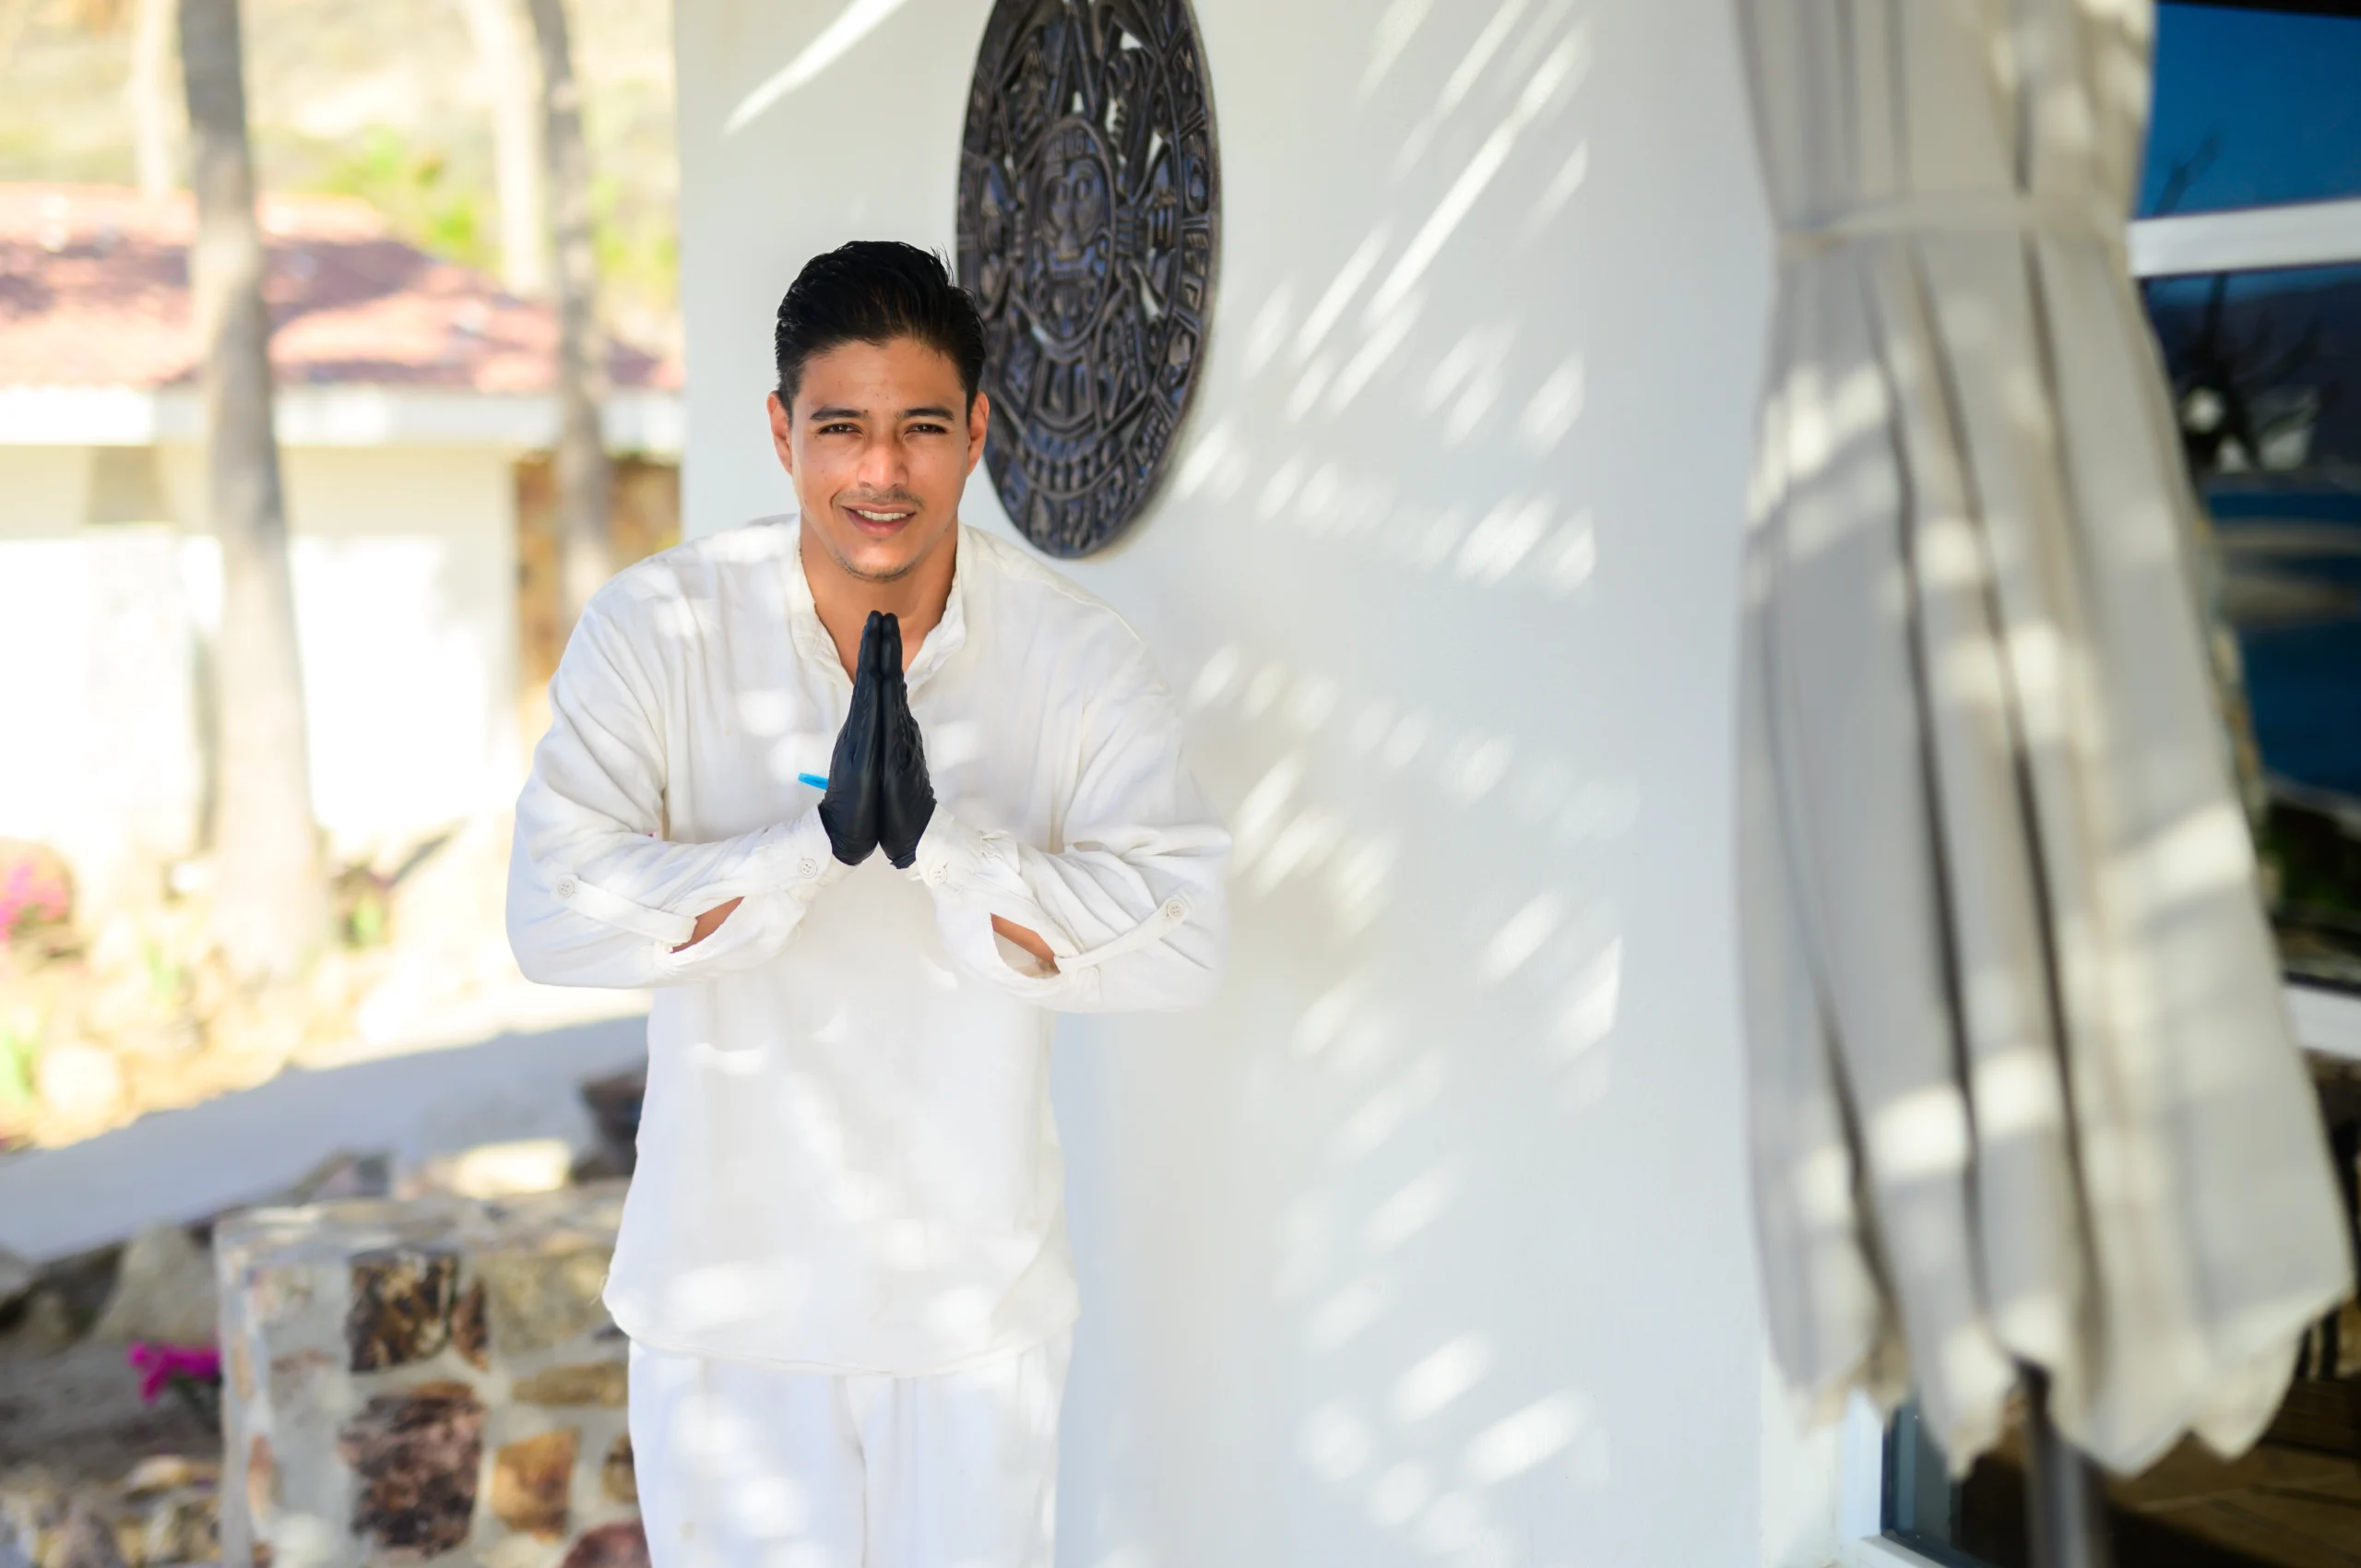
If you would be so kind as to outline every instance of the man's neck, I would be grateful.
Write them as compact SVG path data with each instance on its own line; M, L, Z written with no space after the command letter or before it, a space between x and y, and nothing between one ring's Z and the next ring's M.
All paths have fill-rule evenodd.
M915 663L925 638L933 631L944 613L954 576L959 525L955 522L939 545L904 576L884 582L849 574L809 530L801 531L800 556L819 619L829 634L848 677L855 671L860 640L870 612L894 613L899 624L906 670Z

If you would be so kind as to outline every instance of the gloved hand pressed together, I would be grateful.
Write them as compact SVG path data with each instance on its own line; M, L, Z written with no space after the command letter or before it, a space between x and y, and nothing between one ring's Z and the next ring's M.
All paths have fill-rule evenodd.
M867 618L857 659L853 691L848 715L833 750L826 791L817 809L836 859L849 866L864 861L878 844L877 773L881 760L884 699L882 663L885 616L873 611Z
M865 623L848 716L833 751L826 790L818 809L836 857L848 865L858 864L882 845L895 868L908 870L935 807L919 728L909 707L897 616L873 611Z
M897 617L889 612L884 616L883 659L884 704L880 744L884 754L877 783L877 828L879 844L896 869L907 870L914 861L917 846L930 821L935 806L920 731L908 704Z

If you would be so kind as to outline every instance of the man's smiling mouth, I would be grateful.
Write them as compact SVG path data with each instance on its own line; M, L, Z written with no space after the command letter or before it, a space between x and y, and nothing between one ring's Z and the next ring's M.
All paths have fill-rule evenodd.
M840 509L862 534L880 541L897 536L901 529L914 519L919 508L909 504L860 505L848 503L839 503Z

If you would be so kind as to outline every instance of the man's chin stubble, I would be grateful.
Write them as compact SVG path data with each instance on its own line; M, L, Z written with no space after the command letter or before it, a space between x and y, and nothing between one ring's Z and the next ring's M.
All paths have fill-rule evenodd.
M889 584L902 579L912 574L930 553L931 550L922 550L898 567L883 572L865 569L855 563L826 530L817 530L825 547L841 571L854 579L873 584Z

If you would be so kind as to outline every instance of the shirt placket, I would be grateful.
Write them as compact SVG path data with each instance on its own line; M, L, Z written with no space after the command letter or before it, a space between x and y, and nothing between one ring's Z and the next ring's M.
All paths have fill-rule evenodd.
M788 576L787 597L791 636L799 656L825 667L836 686L848 696L853 685L830 635L820 619L801 561L800 547L786 552L783 568ZM955 570L943 617L928 636L906 678L907 688L915 695L964 644L966 635L962 575Z

